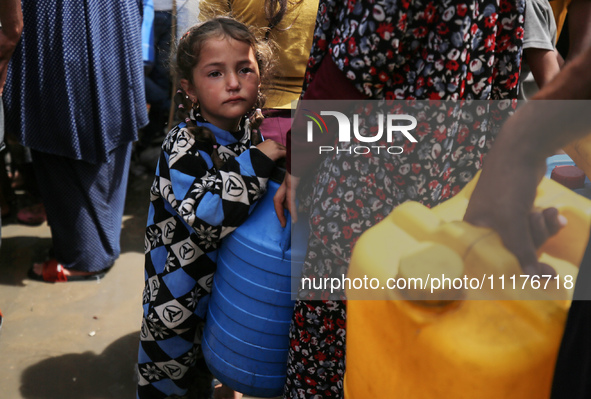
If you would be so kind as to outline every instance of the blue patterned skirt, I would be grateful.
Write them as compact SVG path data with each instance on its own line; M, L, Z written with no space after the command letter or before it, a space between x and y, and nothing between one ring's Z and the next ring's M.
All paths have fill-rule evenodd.
M20 139L20 143L37 151L95 163L106 162L110 152L121 145L137 140L137 129L147 123L141 40L140 0L22 0L24 27L22 38L11 60L4 94L7 130Z

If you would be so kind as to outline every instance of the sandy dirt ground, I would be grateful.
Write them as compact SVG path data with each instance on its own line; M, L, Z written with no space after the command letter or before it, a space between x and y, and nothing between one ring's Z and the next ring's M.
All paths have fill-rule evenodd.
M143 286L143 240L151 176L130 177L121 241L122 252L111 271L100 282L77 282L50 284L27 279L27 271L33 263L44 260L51 246L50 229L46 223L35 228L18 224L14 217L3 221L0 254L0 308L4 315L4 325L0 333L0 397L10 399L26 398L71 399L135 398L134 370L137 353L141 315L141 297Z

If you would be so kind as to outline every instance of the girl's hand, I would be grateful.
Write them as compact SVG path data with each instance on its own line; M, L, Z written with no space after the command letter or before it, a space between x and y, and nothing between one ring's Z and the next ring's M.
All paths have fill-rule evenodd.
M255 147L273 161L277 161L277 160L286 157L286 147L277 142L270 140L266 140L261 143Z

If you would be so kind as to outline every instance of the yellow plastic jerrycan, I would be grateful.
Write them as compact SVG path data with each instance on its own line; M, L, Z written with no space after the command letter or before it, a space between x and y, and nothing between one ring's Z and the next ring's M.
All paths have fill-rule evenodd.
M430 210L418 203L408 202L398 207L385 219L362 235L354 249L348 275L347 360L344 390L346 399L385 398L454 398L505 399L548 398L557 354L577 272L588 240L591 223L591 202L550 179L544 178L538 189L535 205L541 207L555 206L568 220L567 226L540 249L540 259L556 268L558 277L525 280L515 257L504 248L497 234L488 229L474 227L461 221L475 184L476 178L456 196ZM449 278L449 285L436 287L435 283L421 287L416 281L437 276L442 280L442 274ZM516 300L519 298L563 298L550 300Z

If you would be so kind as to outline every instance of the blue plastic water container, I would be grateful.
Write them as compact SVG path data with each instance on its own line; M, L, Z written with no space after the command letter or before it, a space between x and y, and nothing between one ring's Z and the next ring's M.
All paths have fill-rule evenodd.
M574 161L566 154L559 154L548 157L546 160L547 169L544 177L551 178L551 174L553 170L556 166L571 165L575 165Z
M546 170L545 177L550 178L553 170L556 166L571 165L576 166L575 162L566 154L559 154L546 158L546 164L547 168ZM584 187L573 190L579 194L591 200L591 182L587 176L584 183Z
M286 376L286 366L289 343L289 328L293 312L292 288L294 279L299 278L299 266L304 259L308 235L305 221L282 228L277 219L273 204L273 197L282 179L280 174L275 180L269 180L267 191L245 223L223 240L218 255L218 261L202 341L202 348L206 363L214 376L225 385L243 394L259 397L274 397L282 394ZM294 262L294 277L292 277L292 255Z
M145 65L152 65L155 61L154 38L154 11L153 0L142 0L143 6L143 11L141 31L142 45L142 57Z

